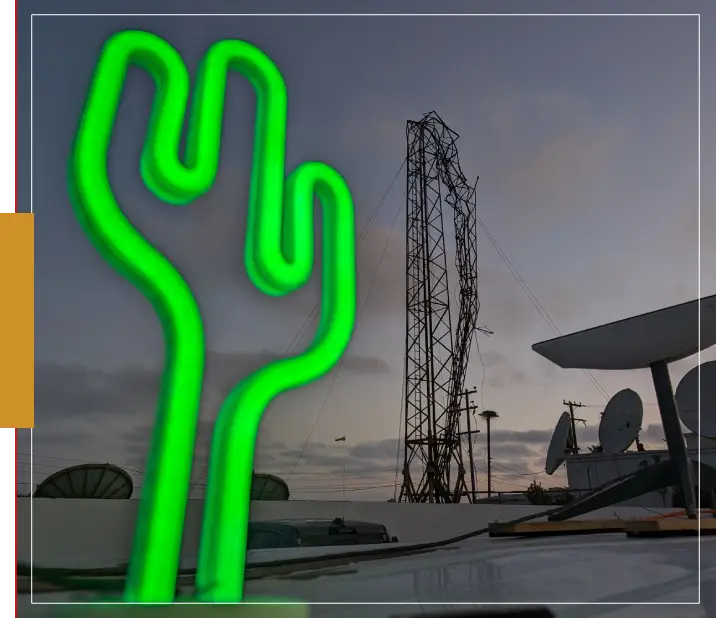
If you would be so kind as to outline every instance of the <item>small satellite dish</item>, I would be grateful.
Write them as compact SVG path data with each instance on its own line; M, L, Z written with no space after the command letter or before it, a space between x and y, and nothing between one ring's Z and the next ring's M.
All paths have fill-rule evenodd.
M548 450L546 460L545 471L548 475L552 475L566 459L570 443L574 443L573 442L570 414L565 411L561 416L555 428Z
M712 439L716 438L716 361L709 361L691 369L681 380L676 390L675 397L680 418L683 424L692 432L703 437ZM701 425L699 433L699 366L701 371L701 396L700 405Z
M251 492L251 499L262 501L284 501L289 499L289 489L287 483L281 478L268 474L264 474L254 473L253 478Z
M599 427L599 441L605 453L620 453L626 451L636 439L641 428L643 417L643 405L640 396L634 391L630 389L624 389L613 396L608 403L602 415Z
M93 499L127 499L131 497L133 490L133 482L129 474L122 469L112 464L83 464L60 470L47 478L35 489L34 498Z

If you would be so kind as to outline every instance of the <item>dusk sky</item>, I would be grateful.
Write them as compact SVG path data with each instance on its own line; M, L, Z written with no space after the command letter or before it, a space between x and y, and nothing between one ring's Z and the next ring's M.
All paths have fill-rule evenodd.
M34 17L32 35L32 181L30 177L30 13L48 11L47 3L28 3L20 22L19 51L21 168L18 187L22 208L36 212L36 482L59 467L82 462L112 462L131 468L140 487L165 350L160 325L147 300L98 256L83 234L71 209L66 182L67 157L101 45L111 34L124 29L144 29L164 37L182 54L192 75L210 43L227 38L245 39L265 51L283 72L289 95L287 170L307 160L323 160L342 172L354 195L358 231L366 229L358 250L360 319L341 371L273 402L262 425L255 470L289 476L293 497L340 499L344 449L333 438L347 436L347 485L352 499L388 499L393 493L400 423L405 327L405 175L401 173L374 220L365 227L405 157L405 124L434 109L457 134L462 170L469 179L479 175L478 215L561 332L567 333L698 297L698 92L697 17ZM108 161L114 189L127 216L174 263L195 292L204 317L209 353L195 476L201 477L213 419L224 396L242 377L288 349L319 297L315 281L301 292L279 300L261 296L247 278L242 260L255 102L249 83L237 73L229 81L219 177L211 193L184 208L163 204L148 191L139 175L139 160L154 91L148 73L131 70ZM480 323L495 333L473 347L466 385L480 388L474 403L500 413L493 436L498 489L523 489L535 477L546 485L564 484L563 476L541 476L547 444L566 398L588 404L579 414L588 422L578 435L583 446L595 443L599 413L607 402L583 372L556 368L531 350L532 344L554 336L483 231L479 232ZM713 178L715 125L705 117L702 135L701 297L716 293L716 215ZM609 396L626 387L635 389L646 403L643 439L651 448L663 447L649 372L593 373ZM702 16L702 110L715 109L713 10ZM447 3L455 12L535 9L533 2ZM335 3L272 3L273 11L335 12ZM265 11L263 2L205 3L204 11ZM618 10L675 11L677 2L621 3ZM195 2L152 2L153 10L196 10ZM344 12L386 10L386 3L343 3ZM483 433L476 444L480 489L485 489ZM672 365L673 385L697 362L695 357ZM102 4L125 13L146 5L137 1ZM95 11L97 3L62 3L67 12ZM542 2L540 11L571 10L573 3ZM19 455L21 482L29 481L28 456ZM438 3L410 3L410 10L436 11ZM682 2L677 10L699 12L704 3ZM18 451L29 454L29 435L22 435ZM606 2L583 9L607 12L614 3ZM304 333L297 348L307 345L313 332ZM448 240L449 262L454 261L453 242ZM701 358L716 359L713 349Z

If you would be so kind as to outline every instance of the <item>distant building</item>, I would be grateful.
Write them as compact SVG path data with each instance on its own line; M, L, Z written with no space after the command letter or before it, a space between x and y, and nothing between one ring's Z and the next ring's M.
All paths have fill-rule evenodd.
M601 453L588 453L568 456L566 462L569 492L578 497L610 481L668 458L668 452L665 448L659 450L637 451L629 451L617 454ZM621 502L621 506L637 506L649 508L672 508L674 495L672 487ZM701 437L701 461L716 467L716 440ZM695 460L699 459L698 451L699 437L688 433L685 437L690 456Z

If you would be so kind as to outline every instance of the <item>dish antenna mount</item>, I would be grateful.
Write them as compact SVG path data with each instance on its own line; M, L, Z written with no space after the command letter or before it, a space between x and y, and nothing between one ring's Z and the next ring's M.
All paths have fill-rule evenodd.
M643 404L639 395L631 389L625 389L620 391L610 399L601 417L599 428L599 442L605 453L620 453L626 451L638 437L643 422Z

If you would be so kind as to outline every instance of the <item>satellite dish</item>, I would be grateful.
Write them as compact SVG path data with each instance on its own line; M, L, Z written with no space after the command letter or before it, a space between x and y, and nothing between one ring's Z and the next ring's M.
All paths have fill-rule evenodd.
M34 498L115 499L127 499L131 497L133 490L133 482L129 474L122 469L112 464L82 464L61 470L48 477L35 489Z
M545 471L548 475L552 475L566 459L567 454L570 442L573 444L571 421L569 413L564 412L561 416L555 428L548 450L546 460Z
M716 438L716 361L709 361L691 369L682 379L677 387L675 395L679 416L683 424L692 432L703 437L712 439ZM701 371L701 425L699 433L699 366Z
M270 501L284 501L289 499L289 489L287 483L281 478L268 474L254 474L252 483L251 496L251 500Z
M638 436L643 420L643 405L640 396L634 391L630 389L624 389L613 396L608 403L602 415L599 427L599 441L605 453L620 453L626 451Z
M563 368L595 369L600 370L626 370L648 368L652 363L664 360L674 362L716 345L716 295L706 297L575 333L532 345L534 351Z

